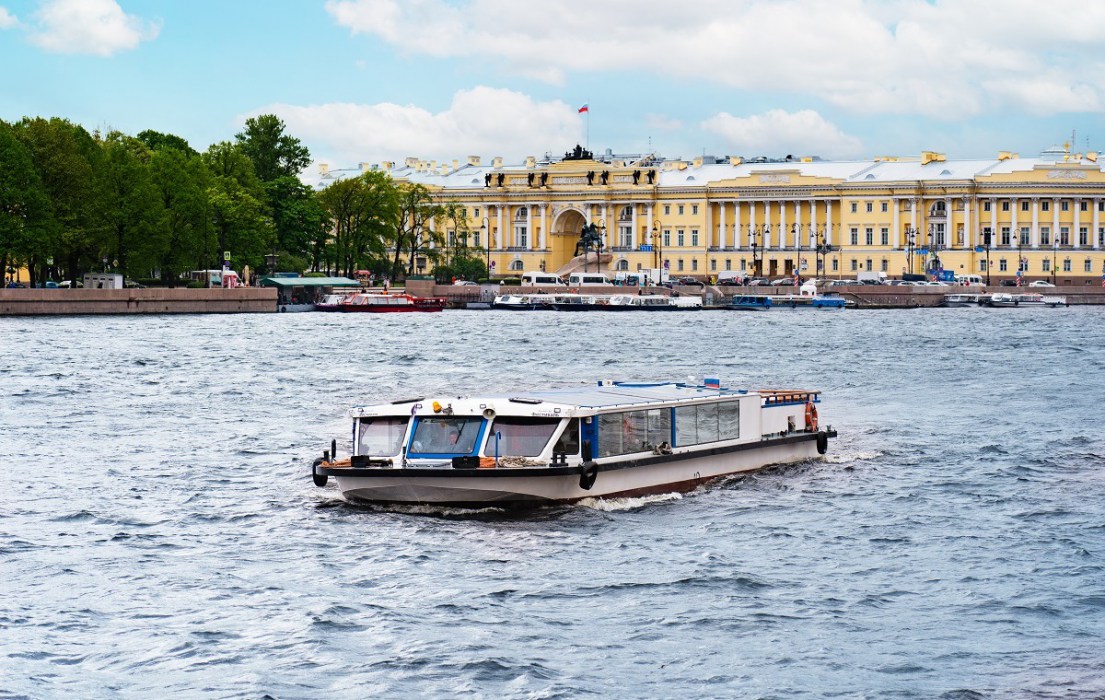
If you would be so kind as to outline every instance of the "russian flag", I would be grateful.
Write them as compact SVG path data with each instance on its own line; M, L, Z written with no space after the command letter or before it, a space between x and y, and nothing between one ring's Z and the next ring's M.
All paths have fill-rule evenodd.
M705 377L704 380L704 386L707 388L720 388L720 381L718 378L710 377Z
M578 113L584 113L589 112L589 105L585 103L585 104L581 106L578 110Z

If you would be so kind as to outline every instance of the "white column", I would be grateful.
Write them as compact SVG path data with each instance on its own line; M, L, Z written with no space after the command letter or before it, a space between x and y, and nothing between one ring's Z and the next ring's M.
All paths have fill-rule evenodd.
M704 247L707 251L711 245L711 241L713 236L713 223L712 208L708 199L704 202L705 210L705 220L703 234L705 245Z
M786 201L779 201L779 214L780 218L779 227L778 248L781 250L785 250L788 244L787 237L788 232L787 228L786 213Z
M991 247L1000 245L999 231L997 225L997 198L990 198L991 212L991 220L990 224L991 236Z
M755 229L757 225L756 210L756 202L750 200L749 205L749 236L751 236L751 231ZM762 247L762 239L756 243ZM750 238L749 245L752 242Z
M1040 245L1039 206L1039 197L1032 197L1032 231L1031 233L1032 247L1038 249Z
M1019 248L1023 248L1024 242L1020 240L1020 233L1018 228L1017 213L1018 200L1016 198L1012 198L1010 203L1011 213L1011 221L1010 225L1011 231L1019 244ZM1010 242L1011 246L1018 247L1014 245L1012 237Z
M1053 198L1052 201L1053 221L1052 234L1053 246L1055 241L1059 241L1060 230L1059 217L1059 198Z
M503 217L504 207L500 205L497 211L496 248L500 251L502 251L504 247L503 243L504 229L504 215Z
M963 197L964 207L964 238L963 243L964 249L972 250L974 246L973 239L973 225L972 227L973 216L972 197Z
M1100 226L1099 207L1099 200L1096 198L1090 201L1093 208L1092 227L1091 236L1092 246L1094 250L1100 250L1100 239L1098 230Z
M723 201L719 203L719 220L718 241L718 245L721 250L727 249L726 212L726 205Z
M795 235L794 246L796 250L802 248L802 225L801 208L802 202L799 200L794 202L795 216Z
M540 246L541 250L546 250L547 220L548 208L549 204L541 204L541 219Z
M834 245L833 234L833 224L831 204L832 206L832 200L828 199L825 202L826 232L826 243L830 245Z
M945 208L946 212L945 231L945 235L943 249L950 249L953 238L954 218L954 213L951 197L945 197ZM941 246L936 246L938 250Z
M811 237L815 237L816 235L818 223L817 220L817 204L816 200L810 200L810 229ZM814 240L810 241L811 246L816 245L816 237Z
M733 226L734 234L734 246L737 248L741 248L745 247L745 241L741 231L741 205L740 201L734 201L734 222Z
M897 198L892 198L893 215L892 218L892 235L891 240L893 249L897 250L901 248L900 239L901 234L900 225L900 200Z
M770 235L771 217L771 213L770 211L771 201L764 201L764 227L766 232L763 238L762 245L762 249L766 250L770 248L771 234Z
M1073 201L1074 216L1072 228L1072 244L1075 249L1079 249L1081 247L1080 242L1079 230L1080 226L1080 207L1081 199L1076 197Z

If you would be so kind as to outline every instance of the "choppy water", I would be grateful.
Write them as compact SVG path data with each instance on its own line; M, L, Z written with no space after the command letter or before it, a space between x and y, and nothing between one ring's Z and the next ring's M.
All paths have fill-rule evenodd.
M337 698L402 697L1080 698L1105 696L1105 440L1100 411L1105 394L1105 308L638 314L455 312L408 316L322 315L0 318L0 697L98 697ZM467 393L608 379L681 379L705 373L735 385L824 389L821 417L841 431L827 459L720 483L687 495L554 508L527 514L351 508L332 490L312 487L307 466L334 437L347 443L349 405L439 390Z

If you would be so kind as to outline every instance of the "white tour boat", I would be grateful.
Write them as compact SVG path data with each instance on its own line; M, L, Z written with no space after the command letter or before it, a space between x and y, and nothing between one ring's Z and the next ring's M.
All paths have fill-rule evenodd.
M518 506L577 501L589 497L635 496L688 490L716 477L811 459L825 453L835 430L818 423L818 391L794 390L746 390L720 387L714 379L703 384L600 382L596 385L522 393L511 396L461 397L419 397L352 409L352 457L340 460L335 457L336 441L312 467L313 482L321 488L333 477L344 496L354 501L472 506Z
M1066 297L1056 296L1047 296L1037 293L997 293L990 295L987 304L992 307L1003 308L1058 307L1067 305Z

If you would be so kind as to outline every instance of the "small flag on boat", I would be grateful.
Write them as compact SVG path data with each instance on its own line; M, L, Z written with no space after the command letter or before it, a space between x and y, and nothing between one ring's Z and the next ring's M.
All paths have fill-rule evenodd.
M707 388L720 388L720 381L718 378L710 377L705 377L704 380L704 386Z
M589 111L589 106L586 102L585 104L581 106L578 110L578 113L588 113Z

